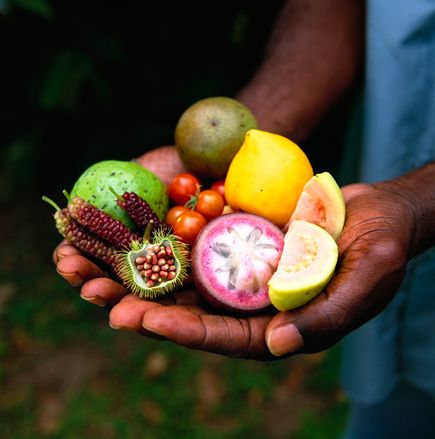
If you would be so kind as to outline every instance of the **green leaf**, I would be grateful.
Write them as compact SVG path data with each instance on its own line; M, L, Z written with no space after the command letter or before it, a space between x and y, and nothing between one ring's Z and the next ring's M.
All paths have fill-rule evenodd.
M29 12L36 14L45 19L50 20L54 17L54 12L50 4L45 0L9 0L9 5L19 7Z

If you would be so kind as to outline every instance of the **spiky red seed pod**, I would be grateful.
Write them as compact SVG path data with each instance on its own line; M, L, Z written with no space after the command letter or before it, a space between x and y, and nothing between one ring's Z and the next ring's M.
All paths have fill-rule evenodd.
M78 249L89 256L93 257L106 264L116 272L116 262L117 254L115 248L103 240L94 235L72 218L67 208L65 208L57 211L54 215L57 230L68 242L72 244Z
M149 222L152 221L154 225L153 230L160 228L168 232L170 228L166 223L161 221L147 202L134 192L125 192L121 197L117 197L117 204L128 213L131 218L137 227L144 229Z
M141 237L137 234L133 232L124 224L79 197L74 197L68 204L68 211L73 219L99 237L120 248L129 248L133 241L140 241Z

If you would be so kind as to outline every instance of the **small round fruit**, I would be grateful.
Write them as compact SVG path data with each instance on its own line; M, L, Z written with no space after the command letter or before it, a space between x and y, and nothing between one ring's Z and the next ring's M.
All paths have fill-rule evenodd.
M164 218L169 207L169 200L166 187L162 181L154 174L137 163L130 161L106 160L94 164L85 170L75 183L70 193L71 199L79 197L132 228L134 227L132 221L126 212L117 204L117 200L109 188L112 188L117 194L122 194L125 192L134 192L147 202L160 219Z
M180 237L183 242L187 244L192 245L200 231L206 226L207 222L204 216L197 212L188 210L190 211L181 214L175 221L173 225L173 232L176 236Z
M226 97L211 97L197 101L184 111L177 123L175 131L175 143L177 151L183 163L191 172L200 177L219 179L224 178L232 159L239 149L248 130L257 126L257 122L249 109L240 102L234 99Z
M315 224L302 220L292 220L284 239L284 248L277 269L268 282L270 300L278 310L284 311L300 307L314 298L327 284L333 275L338 259L338 247L331 235L322 228Z
M174 177L169 186L168 190L170 199L174 204L179 205L184 205L190 198L196 194L200 186L199 180L193 175L189 173L181 173Z
M168 210L165 220L165 222L172 227L178 217L182 214L186 212L190 211L190 209L184 206L174 206Z
M211 186L211 189L219 193L223 198L225 203L226 203L224 186L225 184L225 180L217 180L219 181L215 181Z
M223 199L221 195L217 192L213 190L204 190L199 193L197 199L195 210L203 215L208 222L212 219L221 215L223 211L225 204Z
M192 251L192 268L195 284L199 292L209 303L217 308L240 313L253 313L270 306L267 283L277 266L284 244L284 236L280 229L267 220L255 215L244 213L233 213L213 219L199 234Z

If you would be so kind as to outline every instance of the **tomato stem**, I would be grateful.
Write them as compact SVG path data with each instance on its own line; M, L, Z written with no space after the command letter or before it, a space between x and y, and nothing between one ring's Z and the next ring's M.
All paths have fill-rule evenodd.
M195 210L198 200L198 196L201 190L201 186L200 184L197 188L195 195L191 195L190 198L184 205L186 207L193 211Z

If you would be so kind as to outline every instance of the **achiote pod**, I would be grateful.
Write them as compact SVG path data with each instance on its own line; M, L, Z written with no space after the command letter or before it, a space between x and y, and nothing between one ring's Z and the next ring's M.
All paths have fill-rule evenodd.
M179 240L179 238L166 232L161 228L157 228L157 231L152 234L153 238L150 240L151 233L153 226L152 220L146 227L143 241L137 241L133 242L130 250L120 252L120 256L117 262L117 273L126 287L133 293L144 298L154 298L163 295L181 285L187 277L187 271L189 264L189 253L188 246Z

